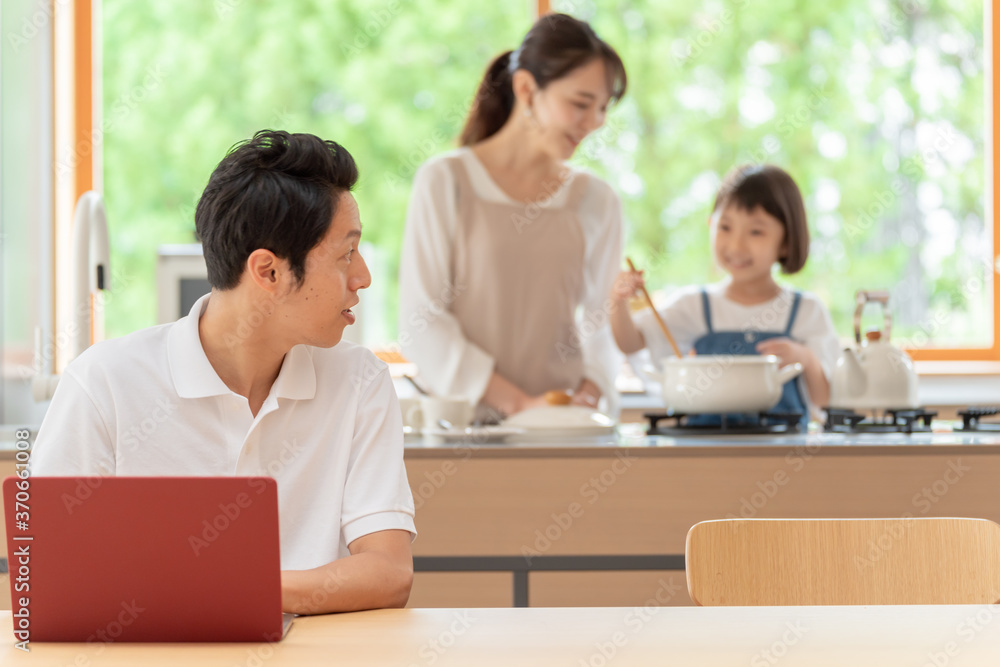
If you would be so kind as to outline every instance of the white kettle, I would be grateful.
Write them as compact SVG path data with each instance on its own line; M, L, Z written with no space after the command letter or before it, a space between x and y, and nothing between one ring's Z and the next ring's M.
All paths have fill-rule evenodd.
M856 347L846 348L838 360L832 376L830 408L860 410L913 409L918 407L917 385L918 381L911 358L903 351L889 343L891 327L891 315L888 307L889 295L887 291L859 291L856 295L856 307L854 317ZM863 341L861 335L861 315L866 303L878 303L882 305L884 316L883 330L868 331Z

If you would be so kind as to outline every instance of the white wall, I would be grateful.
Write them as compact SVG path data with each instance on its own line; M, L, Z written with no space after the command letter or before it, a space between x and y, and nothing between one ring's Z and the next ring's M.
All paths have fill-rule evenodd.
M40 325L51 332L51 262L49 255L51 228L51 126L52 122L51 79L51 3L34 0L4 0L0 5L0 172L0 330L2 350L0 357L0 423L33 425L39 423L45 406L35 404L29 396L30 375L33 371L33 336L35 327Z

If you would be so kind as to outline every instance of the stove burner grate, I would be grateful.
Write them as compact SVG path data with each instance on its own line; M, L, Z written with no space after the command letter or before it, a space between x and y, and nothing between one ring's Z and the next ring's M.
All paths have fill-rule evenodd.
M980 422L981 418L1000 414L1000 407L993 407L979 406L977 407L970 407L965 410L960 410L957 414L963 419L963 426L957 430L965 431L1000 431L1000 423L996 422Z
M850 409L826 408L827 417L824 427L824 431L843 433L900 433L911 434L917 432L930 432L932 419L936 416L937 412L924 409L887 409L883 418L868 416Z
M680 435L724 435L789 434L801 432L800 422L803 414L796 412L780 412L752 413L736 415L736 419L732 419L732 415L721 415L721 423L709 425L693 424L689 422L689 417L699 416L666 411L644 412L644 417L649 420L647 435L675 436ZM659 426L661 420L673 420L673 425Z

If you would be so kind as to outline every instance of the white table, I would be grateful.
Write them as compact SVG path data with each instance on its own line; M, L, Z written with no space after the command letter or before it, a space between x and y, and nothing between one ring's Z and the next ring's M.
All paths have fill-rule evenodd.
M515 666L619 667L640 666L760 666L945 667L1000 665L1000 606L771 607L654 607L644 608L417 609L390 610L298 618L285 639L277 644L121 644L117 645L31 644L30 655L13 648L10 612L0 612L0 635L7 638L0 647L0 665L96 665L165 665L189 667L204 665L237 665L279 667L286 665Z

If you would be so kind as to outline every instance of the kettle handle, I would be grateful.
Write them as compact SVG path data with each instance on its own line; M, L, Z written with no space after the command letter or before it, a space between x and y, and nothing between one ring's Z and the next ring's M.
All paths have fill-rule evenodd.
M891 332L892 318L888 305L890 295L887 290L859 290L856 294L856 306L854 314L854 328L856 343L861 344L861 319L862 313L866 304L871 302L882 304L883 318L882 339L888 341Z

